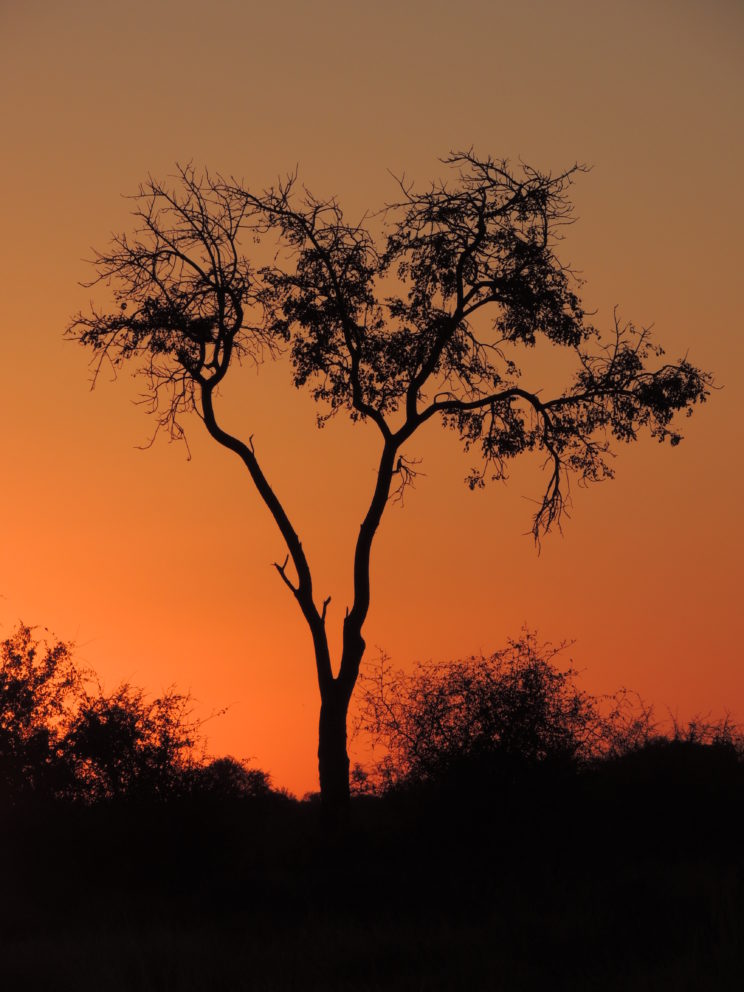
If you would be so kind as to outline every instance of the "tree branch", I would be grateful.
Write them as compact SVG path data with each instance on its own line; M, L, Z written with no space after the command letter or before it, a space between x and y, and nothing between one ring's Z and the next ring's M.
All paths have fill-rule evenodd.
M278 562L274 562L273 564L283 581L296 597L299 593L299 588L294 585L289 579L286 574L286 569L289 559L289 553L285 559L283 564L280 565Z
M324 624L324 618L314 604L311 573L301 542L288 517L286 512L260 467L251 441L250 446L222 429L216 420L211 386L204 386L201 391L201 398L204 422L210 435L221 445L237 454L246 467L260 496L272 515L289 550L289 554L283 565L274 564L283 580L292 591L308 624L314 642L319 683L322 693L334 682L330 654ZM294 586L284 572L290 555L298 576L298 585Z

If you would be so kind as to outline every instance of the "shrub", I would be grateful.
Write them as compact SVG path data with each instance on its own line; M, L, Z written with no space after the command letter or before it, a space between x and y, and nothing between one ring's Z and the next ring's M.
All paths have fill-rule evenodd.
M21 624L0 646L0 799L7 805L35 799L65 799L88 804L122 800L158 801L180 797L234 799L266 795L271 791L267 774L233 758L207 759L200 721L194 717L192 698L171 688L152 700L141 688L125 683L106 694L90 672L75 665L71 644L37 637L31 627Z
M510 642L506 649L486 657L475 657L438 666L419 664L411 675L392 670L384 655L373 674L363 676L358 725L384 753L376 768L377 782L386 788L401 783L442 781L453 776L513 780L532 768L566 769L593 756L604 725L595 699L575 686L576 672L571 668L561 672L553 662L564 646L539 645L534 634L527 632L518 640Z
M77 796L89 802L127 798L164 798L182 793L186 776L198 760L197 747L201 742L200 725L192 716L190 697L170 689L153 700L148 699L142 689L123 684L110 694L98 693L86 696L72 719L64 742L65 756L72 770Z
M50 643L35 636L33 628L21 623L11 635L0 643L0 794L7 802L22 796L56 793L66 790L70 785L69 770L65 758L65 741L73 713L83 697L86 673L77 668L73 660L70 645L60 641Z
M713 722L696 717L684 725L673 719L665 731L655 719L654 712L637 694L624 689L610 696L594 696L578 688L576 669L557 667L556 658L567 645L539 644L534 634L528 631L500 652L441 665L419 664L411 674L394 670L383 654L372 672L362 675L356 730L367 735L379 757L372 769L355 768L358 794L404 785L445 784L470 791L532 781L536 775L555 777L616 761L638 769L684 760L691 776L693 768L732 767L744 757L744 732L727 718Z

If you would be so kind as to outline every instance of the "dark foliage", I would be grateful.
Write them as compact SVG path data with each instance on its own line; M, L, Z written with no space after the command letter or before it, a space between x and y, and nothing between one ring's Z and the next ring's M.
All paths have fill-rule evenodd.
M88 672L74 663L71 645L58 641L50 643L37 639L32 628L22 624L0 646L0 801L9 806L32 800L67 800L89 804L116 801L157 802L179 798L240 799L265 797L272 792L267 774L231 757L208 759L205 754L200 722L193 717L191 697L170 689L152 700L140 689L126 683L106 694Z
M639 697L624 690L606 697L595 697L576 686L577 670L557 667L556 659L566 646L541 645L529 631L496 654L440 665L419 665L413 673L394 672L385 656L379 657L376 670L362 675L356 726L383 755L372 769L356 769L355 778L358 793L424 785L452 788L475 795L511 786L534 787L536 775L554 781L601 765L619 775L626 768L635 780L651 775L657 766L668 779L676 768L685 780L696 774L705 778L729 771L736 776L744 758L744 731L727 719L712 722L697 718L685 725L675 722L666 731Z
M528 450L543 450L551 467L548 487L535 521L536 536L560 516L565 496L563 485L572 473L587 482L613 474L606 458L611 440L633 441L644 426L659 440L680 441L671 419L707 397L712 378L685 359L650 367L663 352L647 330L617 321L607 339L588 320L578 297L579 281L556 254L563 226L574 222L569 190L582 166L554 175L466 151L442 160L453 181L437 181L422 192L401 181L402 198L384 209L381 226L348 223L338 202L297 191L296 176L258 195L236 182L181 168L173 187L150 178L134 198L137 231L115 237L110 250L96 254L97 281L111 286L119 309L77 314L67 333L93 349L96 364L136 361L160 424L181 438L181 414L212 407L212 395L234 361L281 355L288 343L296 386L306 386L325 407L321 422L343 408L355 419L370 419L397 453L423 422L435 416L458 431L467 449L478 449L484 461L469 477L470 485L505 476L507 461ZM549 400L522 385L518 357L542 339L575 354L575 377ZM254 267L241 246L268 235L276 239L274 263ZM390 414L405 414L397 429Z
M656 774L646 786L640 766L617 777L608 763L564 782L560 791L532 787L507 806L464 799L463 794L412 790L352 801L352 827L343 842L330 847L315 804L280 801L63 806L43 813L18 807L0 819L0 844L6 855L0 911L0 980L7 988L76 990L219 989L324 990L386 992L416 988L541 992L545 989L623 992L628 988L670 992L739 988L742 960L740 933L744 920L744 863L741 850L742 782L711 785L694 776Z
M84 676L74 663L69 645L62 642L50 644L38 641L30 627L20 623L14 633L0 644L0 799L37 794L56 794L67 791L71 783L65 745L71 715L82 702Z
M414 988L530 991L555 990L694 992L701 988L738 989L742 969L744 781L740 732L731 722L697 720L661 735L651 713L627 695L604 702L579 692L572 671L558 671L554 654L528 635L490 659L418 671L396 694L397 788L353 799L349 829L331 844L316 802L298 803L271 790L266 776L230 758L196 761L192 720L175 694L152 704L130 687L103 698L82 687L68 646L39 644L30 628L20 627L4 645L0 701L4 770L22 753L30 789L51 798L49 768L73 731L85 757L65 766L85 802L8 803L0 816L0 850L4 852L0 909L0 985L8 988L127 992L248 988L392 992ZM35 750L23 741L45 740L38 768ZM405 750L418 733L430 749Z
M64 742L64 754L73 772L76 792L88 801L166 797L180 793L198 757L195 750L199 741L199 725L190 714L191 702L189 697L170 690L154 700L148 700L143 691L126 684L109 694L86 695L78 711L72 716Z
M193 798L210 801L229 801L243 799L267 798L276 794L271 786L269 776L263 770L248 767L246 763L230 757L221 757L202 763L193 765L187 777L188 795Z

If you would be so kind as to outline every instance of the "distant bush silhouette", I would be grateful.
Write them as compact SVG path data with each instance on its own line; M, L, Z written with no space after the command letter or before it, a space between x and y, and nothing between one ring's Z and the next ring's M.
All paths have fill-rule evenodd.
M653 765L692 768L734 767L744 755L744 736L741 730L727 719L712 723L697 718L684 725L675 722L665 734L654 719L654 711L635 694L624 689L611 696L596 697L576 687L577 672L573 668L559 669L554 661L566 645L539 644L535 635L525 630L521 638L488 657L476 657L443 665L420 664L411 674L393 670L385 656L380 657L376 670L363 676L356 728L366 733L382 756L371 769L355 769L356 791L361 794L406 785L454 785L460 790L477 790L489 785L517 785L534 780L535 775L553 777L620 762L637 776L651 775Z
M539 647L533 634L528 634L494 655L437 665L419 665L411 675L393 671L384 657L373 675L363 677L359 724L385 752L376 769L381 783L386 786L407 782L433 782L456 776L486 776L510 779L537 765L567 766L593 752L594 742L599 735L602 722L593 699L574 685L575 671L560 672L551 662L561 648Z
M663 785L671 787L716 787L736 783L744 784L744 731L725 716L717 721L694 718L685 725L674 719L668 732L655 734L643 742L612 755L615 760L608 763L613 776L640 785Z
M0 801L11 805L30 799L64 799L88 804L121 800L157 801L181 797L224 799L255 798L272 792L267 774L233 758L207 758L200 722L193 715L192 698L171 688L152 700L139 688L126 683L106 694L90 672L75 665L70 644L37 638L32 627L20 623L14 633L0 644Z
M170 689L154 700L148 700L142 690L124 683L110 694L87 695L72 718L64 743L65 756L72 769L76 792L88 801L95 801L128 798L163 798L181 793L195 763L199 760L195 750L200 743L199 723L191 716L191 698Z
M192 767L189 776L189 792L194 798L219 801L266 798L273 794L269 776L263 771L249 767L245 762L232 757L226 756Z
M56 793L67 790L70 784L65 755L65 740L72 714L82 698L84 675L74 664L69 645L59 641L51 644L38 640L29 626L20 623L13 634L0 643L0 796L7 799L42 793Z
M38 642L32 629L22 626L0 646L0 763L11 808L0 806L2 877L0 987L57 989L238 988L366 989L494 989L494 980L511 989L691 990L740 987L741 968L744 784L742 733L731 721L694 720L660 733L651 710L629 692L603 699L579 690L574 670L559 670L558 648L542 645L529 633L496 654L402 675L381 659L376 683L366 679L367 700L386 754L383 769L355 770L351 830L330 845L318 793L297 804L271 790L267 775L233 758L206 758L186 697L170 691L154 702L132 686L101 694L89 673L76 668L68 645ZM55 804L26 802L33 795L65 799Z

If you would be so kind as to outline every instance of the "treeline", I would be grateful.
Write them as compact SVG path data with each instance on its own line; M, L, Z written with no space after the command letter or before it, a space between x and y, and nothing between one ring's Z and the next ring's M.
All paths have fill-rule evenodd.
M630 691L599 698L580 689L576 672L560 667L558 651L527 634L494 655L396 673L384 657L364 677L357 716L357 745L375 744L369 762L357 770L348 829L330 833L317 801L297 802L273 790L267 774L233 758L210 758L189 697L171 689L154 699L127 683L108 693L76 662L70 647L22 625L0 645L0 843L4 899L0 901L0 988L26 989L201 992L206 989L396 992L410 989L623 992L628 988L670 992L740 988L744 958L740 936L744 922L744 734L727 718L665 724Z
M172 688L152 699L140 688L125 682L109 693L104 691L93 673L76 664L71 646L62 641L39 638L33 628L21 623L10 636L0 643L0 804L10 806L36 801L63 800L86 804L128 800L155 802L184 798L235 799L265 797L272 793L268 775L232 757L211 758L207 755L201 722L194 717L191 697Z
M625 690L601 698L579 688L575 669L561 669L556 661L563 648L541 643L527 631L500 652L441 665L419 665L411 672L395 671L384 655L360 679L355 734L372 747L372 760L352 770L355 796L446 795L459 803L474 799L500 801L511 790L565 782L568 777L599 772L640 782L651 778L695 782L741 782L744 771L744 731L728 718L662 721L635 693ZM69 643L39 638L32 627L22 624L0 644L0 803L13 805L32 799L69 800L85 804L127 800L157 802L188 798L234 800L287 795L273 790L267 773L233 757L210 757L191 697L172 688L154 698L127 682L106 693L92 672L77 665Z
M463 798L480 793L490 796L524 785L531 789L549 781L561 782L572 776L606 774L640 780L651 778L744 781L744 730L727 715L716 719L698 716L684 722L670 716L665 720L635 692L624 689L605 696L592 695L579 687L577 670L560 668L557 659L567 645L540 644L534 633L526 631L499 653L442 664L420 664L411 672L395 671L384 654L360 679L357 731L371 741L375 758L367 767L356 766L353 775L356 793L430 792L442 789Z

